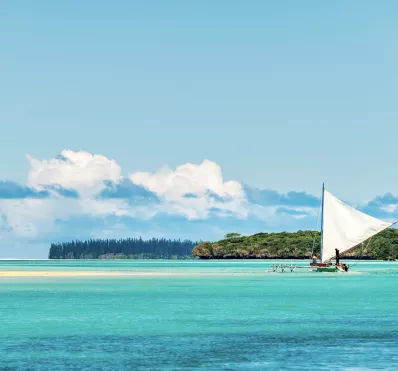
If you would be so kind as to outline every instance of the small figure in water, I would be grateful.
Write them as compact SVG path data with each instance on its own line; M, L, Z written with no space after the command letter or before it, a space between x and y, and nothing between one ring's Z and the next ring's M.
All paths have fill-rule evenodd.
M313 253L312 260L313 264L317 264L317 256L314 254Z
M339 255L339 250L337 249L335 249L336 255L336 265L339 265L340 256Z

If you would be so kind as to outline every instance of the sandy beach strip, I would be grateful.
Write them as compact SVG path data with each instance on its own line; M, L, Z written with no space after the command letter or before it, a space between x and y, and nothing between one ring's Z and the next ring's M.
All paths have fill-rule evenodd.
M67 271L0 271L0 277L87 277L94 276L92 277L121 276L161 276L178 275L182 275L179 273L157 272L100 272L78 271L69 272Z
M251 276L265 273L263 272L256 272L258 273L250 272L174 272L170 271L158 272L129 272L123 271L105 272L95 271L97 272L83 271L8 271L0 271L0 278L5 277L174 277L181 276L179 277L212 276Z

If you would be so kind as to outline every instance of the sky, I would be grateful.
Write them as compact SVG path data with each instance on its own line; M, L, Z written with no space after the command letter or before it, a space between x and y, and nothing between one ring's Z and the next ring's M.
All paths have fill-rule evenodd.
M396 20L398 5L395 1L217 1L78 1L58 2L40 1L1 1L0 7L0 257L41 257L46 255L49 242L77 238L133 236L158 236L217 240L229 231L248 233L316 228L318 202L323 181L329 190L342 199L378 217L392 219L397 216L398 174L396 167L398 76L396 70L398 59L398 24Z

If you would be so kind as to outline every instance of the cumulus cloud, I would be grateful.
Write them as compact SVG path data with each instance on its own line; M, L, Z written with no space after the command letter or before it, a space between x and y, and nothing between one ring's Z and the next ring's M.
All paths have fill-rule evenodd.
M110 214L122 215L126 212L122 201L116 202L108 202L95 199L96 194L106 187L104 180L117 181L121 178L119 164L101 155L95 155L82 151L76 152L65 150L56 158L40 160L28 156L30 167L28 175L28 184L24 187L11 182L1 182L0 187L0 214L6 218L10 230L17 236L31 239L43 237L57 229L56 220L67 220L78 215L90 215L95 214L99 216Z
M63 150L59 156L48 160L45 159L41 160L28 156L30 164L30 168L28 176L28 185L37 188L50 185L63 187L65 189L73 189L83 196L91 196L101 191L104 187L104 181L106 180L118 182L121 178L121 171L120 167L115 160L112 160L102 155L89 153L84 151L75 152L70 150Z
M130 175L130 179L136 184L142 185L152 191L169 199L179 198L186 194L194 194L198 196L204 195L210 191L219 196L224 197L239 197L243 196L243 190L241 185L235 181L224 181L222 175L220 166L210 160L206 160L199 164L193 164L189 163L179 166L174 170L167 168L162 169L155 173L141 172L134 173Z
M204 219L210 217L231 217L244 218L247 214L243 189L237 181L225 181L222 176L221 168L213 162L207 160L200 164L186 164L173 169L162 169L155 173L134 173L126 178L122 176L120 166L114 161L103 156L81 151L77 152L65 150L60 155L50 159L39 160L28 156L30 167L28 175L28 185L22 186L9 182L2 182L3 198L8 197L0 201L0 214L7 220L8 232L12 231L16 236L33 239L58 232L63 233L60 229L69 220L106 218L113 217L147 221L163 215L169 217L189 219Z
M28 156L30 166L27 185L21 185L11 181L0 181L0 246L17 240L43 242L53 240L96 237L151 236L165 236L200 239L216 239L231 231L245 234L269 231L307 229L315 229L319 202L318 198L304 192L293 191L283 194L275 190L251 188L233 180L224 180L220 165L206 159L200 164L187 163L172 169L165 167L155 172L136 172L124 177L117 162L102 155L85 152L65 150L58 156L48 159L36 159ZM379 218L390 219L398 215L398 199L389 193L360 205L360 209Z
M236 216L245 217L247 214L244 204L245 200L243 188L237 181L224 181L220 166L213 162L205 159L201 164L195 164L189 163L179 166L174 170L168 168L164 168L155 173L141 172L133 173L129 177L132 182L149 190L167 202L161 210L167 212L181 214L191 219L207 217L212 209L217 209L221 211L234 213Z

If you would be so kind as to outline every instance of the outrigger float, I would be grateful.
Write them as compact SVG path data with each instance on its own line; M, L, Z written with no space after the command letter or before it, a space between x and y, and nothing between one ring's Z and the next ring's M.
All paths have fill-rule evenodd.
M272 265L272 272L282 272L288 271L293 272L297 269L309 269L310 271L317 272L348 272L349 264L341 264L337 265L330 262L326 264L318 263L312 263L308 266L295 265L291 264L290 265L286 264L276 264Z
M304 266L289 264L275 264L271 267L273 272L283 272L288 271L293 272L297 269L307 269L318 272L348 272L350 264L340 263L340 254L346 253L353 250L362 243L375 235L397 223L397 221L393 223L380 220L364 213L346 204L327 191L323 185L322 189L321 212L321 231L320 252L321 250L320 263L315 257L309 266Z

